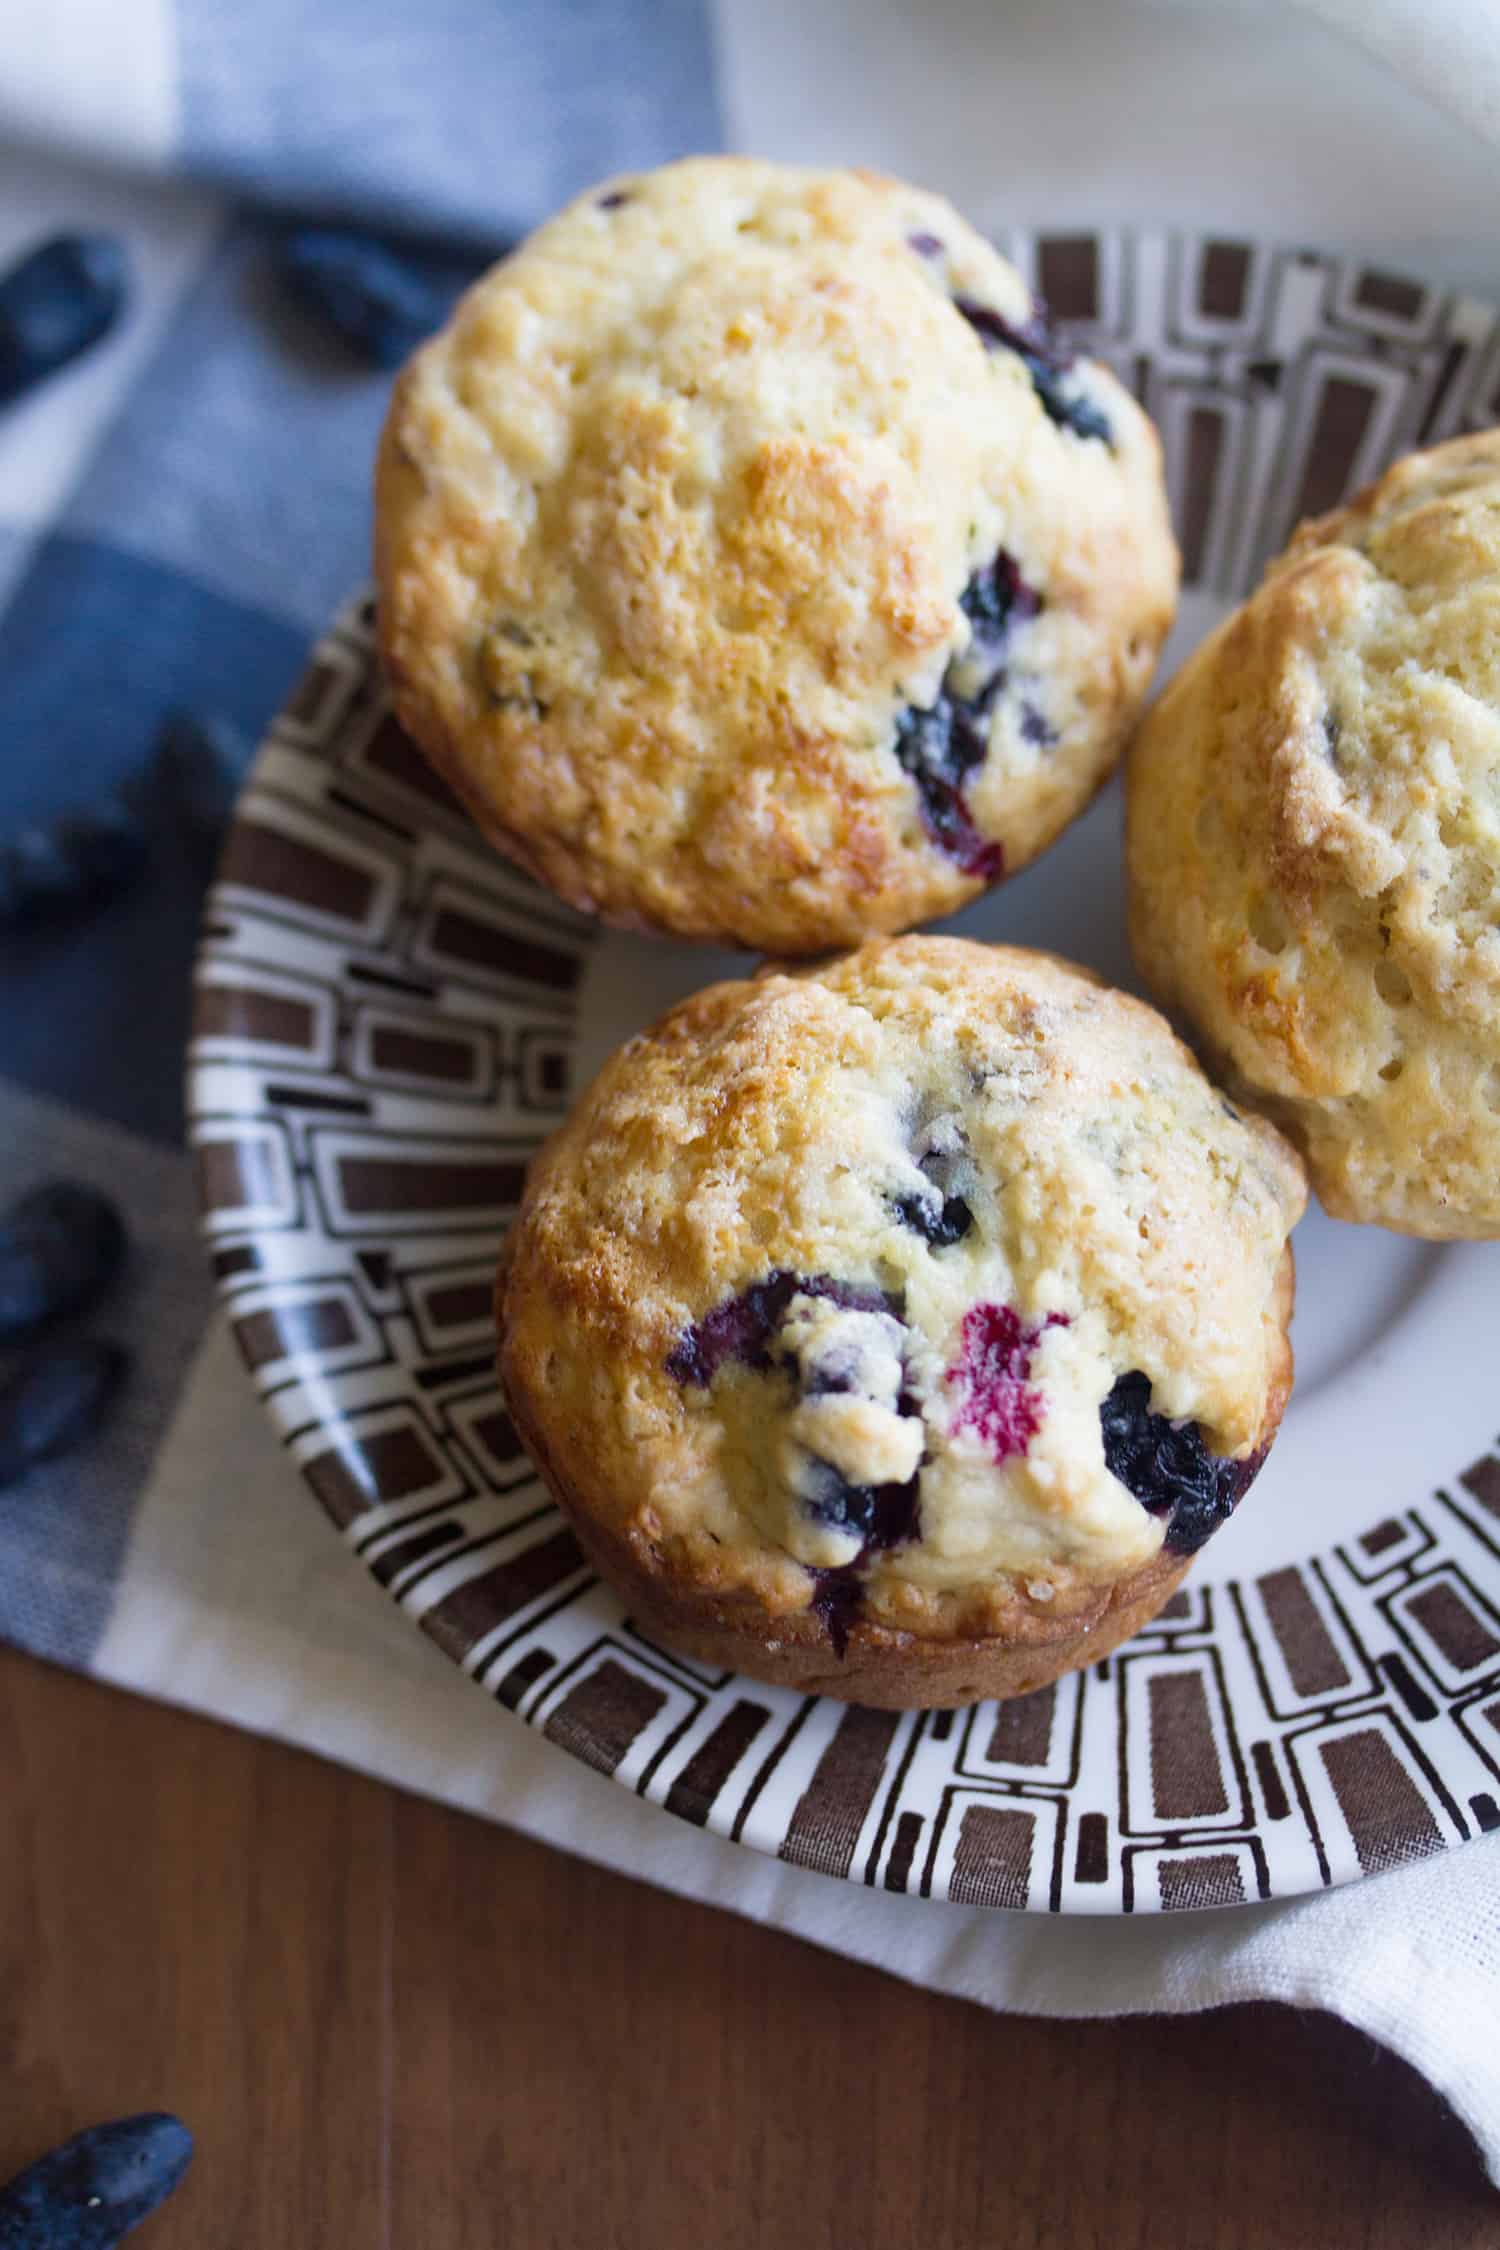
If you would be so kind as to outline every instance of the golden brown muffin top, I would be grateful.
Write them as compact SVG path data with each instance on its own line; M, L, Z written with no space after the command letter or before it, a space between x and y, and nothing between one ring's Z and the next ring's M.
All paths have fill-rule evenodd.
M862 1568L867 1613L894 1626L993 1629L1021 1584L1038 1603L1124 1576L1152 1558L1175 1527L1184 1548L1213 1525L1152 1513L1108 1464L1109 1416L1163 1444L1170 1424L1220 1496L1241 1489L1279 1416L1288 1380L1284 1248L1305 1197L1298 1162L1270 1127L1230 1110L1155 1012L1051 956L933 936L874 942L829 966L710 987L620 1050L537 1161L502 1277L503 1370L561 1485L614 1536L645 1541L671 1572L710 1587L752 1586L774 1611L807 1606L821 1572Z
M1500 432L1484 432L1406 458L1346 507L1302 526L1252 598L1186 665L1151 714L1132 756L1129 790L1132 933L1144 970L1163 995L1184 1005L1248 1087L1277 1098L1275 1113L1305 1145L1319 1194L1334 1212L1436 1236L1500 1233Z
M1154 430L1109 370L1061 350L1017 273L940 198L882 177L724 158L686 161L580 197L478 283L397 384L378 464L377 561L383 650L401 718L497 841L575 903L615 920L804 953L950 911L1043 847L1110 771L1172 615L1177 577Z

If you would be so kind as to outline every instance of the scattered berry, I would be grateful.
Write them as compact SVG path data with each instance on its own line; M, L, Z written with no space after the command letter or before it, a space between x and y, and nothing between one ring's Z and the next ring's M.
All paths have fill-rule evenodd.
M1059 376L1040 364L1030 362L1029 369L1034 387L1048 417L1057 425L1069 430L1081 439L1098 441L1107 446L1112 445L1112 426L1101 408L1079 391L1065 389Z
M0 2189L0 2250L109 2250L162 2203L183 2179L193 2152L192 2134L174 2116L153 2112L92 2127L52 2150Z
M930 836L967 873L995 882L1004 872L1003 846L979 834L962 793L966 777L987 756L989 711L1006 684L1006 652L1015 629L1040 613L1042 597L1027 583L1014 559L1002 548L991 563L974 574L960 600L972 626L969 645L949 663L936 704L927 709L909 708L897 720L896 758L916 783L923 820Z
M62 913L86 901L82 872L74 867L57 830L32 827L22 831L0 850L0 893L8 904L8 920L23 924Z
M822 1299L848 1312L900 1318L901 1300L870 1287L780 1269L714 1309L687 1332L667 1359L667 1370L682 1383L706 1387L720 1367L732 1361L765 1373L777 1364L774 1342L794 1300L801 1295ZM852 1562L837 1570L815 1570L813 1608L826 1622L836 1653L843 1658L849 1625L860 1609L859 1574L871 1553L917 1536L920 1477L876 1487L851 1485L830 1462L811 1455L797 1489L806 1511L821 1522L856 1533L862 1543ZM871 1380L860 1340L842 1336L828 1349L797 1363L788 1354L781 1359L806 1397L859 1390ZM903 1418L917 1414L916 1401L903 1391L894 1408Z
M815 1481L805 1498L808 1513L823 1524L855 1532L863 1543L851 1569L860 1567L872 1551L884 1550L914 1538L918 1522L919 1479L915 1476L903 1483L877 1486L852 1486L831 1463L820 1460L813 1465Z
M1035 392L1049 419L1083 439L1096 439L1108 445L1112 443L1112 427L1103 412L1080 391L1065 387L1065 379L1074 364L1074 354L1054 333L1044 310L1039 304L1024 324L1011 323L994 310L966 297L954 298L955 307L979 335L986 349L1004 348L1016 354L1025 365Z
M68 815L47 828L30 827L0 846L0 927L24 928L45 922L79 918L129 887L143 872L150 854L147 832L139 818L123 803L112 800L96 810Z
M149 841L143 824L125 804L117 799L89 812L65 816L56 830L59 845L75 868L91 900L104 900L131 886L144 871L149 857Z
M128 271L122 244L113 236L62 234L42 243L0 277L0 404L14 399L94 345L114 325L127 299Z
M899 1312L899 1305L877 1289L840 1282L828 1276L802 1277L783 1268L715 1308L685 1333L666 1360L667 1372L683 1384L706 1388L721 1365L735 1361L762 1372L771 1366L770 1345L794 1298L801 1294L824 1299L851 1311Z
M450 268L440 279L437 269L364 233L328 228L303 228L283 238L278 255L279 271L290 289L306 306L325 317L356 350L377 368L395 369L444 322L459 284Z
M983 836L973 822L962 793L963 778L986 756L986 744L967 716L957 711L944 695L931 710L907 709L897 721L896 756L916 785L923 824L934 843L954 860L962 872L991 883L1004 874L1003 846Z
M122 1346L94 1338L44 1347L22 1362L0 1387L0 1488L17 1481L30 1467L66 1451L89 1435L103 1419L127 1370L128 1357Z
M1028 584L1014 558L1002 547L991 563L974 574L961 597L961 604L972 625L972 642L960 661L968 670L983 666L983 687L993 699L995 674L1003 683L1003 656L1014 628L1040 614L1043 605L1039 593Z
M157 735L154 768L180 821L193 837L214 845L228 825L253 758L253 745L232 724L213 714L198 714L179 709L168 712Z
M125 1227L114 1204L95 1188L83 1183L59 1180L28 1191L0 1220L0 1340L9 1340L82 1309L102 1293L122 1266L128 1245Z
M1230 1516L1264 1463L1264 1448L1241 1461L1220 1457L1209 1452L1196 1422L1174 1423L1150 1410L1151 1384L1146 1374L1135 1370L1118 1378L1100 1410L1106 1467L1151 1513L1168 1516L1164 1545L1177 1554L1194 1554Z
M973 1224L973 1212L962 1196L927 1198L911 1194L895 1198L894 1208L904 1224L921 1234L934 1249L948 1247L967 1236Z
M836 1656L842 1661L846 1654L850 1631L861 1615L863 1604L862 1583L858 1563L835 1569L823 1569L812 1572L816 1587L809 1607L823 1620Z
M813 1333L789 1337L784 1329L778 1333L770 1356L794 1370L799 1389L805 1397L858 1394L893 1402L899 1377L903 1334L901 1325L889 1311L837 1306L844 1316L816 1326Z

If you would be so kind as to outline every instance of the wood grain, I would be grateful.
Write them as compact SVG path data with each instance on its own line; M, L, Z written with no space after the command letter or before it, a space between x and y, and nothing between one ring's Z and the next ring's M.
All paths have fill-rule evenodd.
M173 2107L196 2131L199 2154L179 2196L134 2239L159 2250L771 2250L1302 2250L1494 2250L1500 2214L1464 2132L1406 2067L1331 2019L1260 2006L1195 2020L1071 2026L986 2015L707 1908L685 1903L281 1748L115 1694L0 1650L0 2177L85 2123L145 2107Z

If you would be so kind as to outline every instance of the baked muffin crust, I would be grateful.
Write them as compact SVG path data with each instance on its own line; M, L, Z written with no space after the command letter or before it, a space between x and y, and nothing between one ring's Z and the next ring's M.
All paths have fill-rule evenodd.
M941 199L882 177L720 158L676 164L579 198L482 279L399 379L379 453L376 556L382 650L400 718L498 844L576 905L616 921L794 955L949 912L1034 856L1086 803L1114 765L1174 611L1177 571L1154 430L1112 373L1060 347L1019 275Z
M827 966L710 987L619 1052L536 1162L499 1281L500 1361L514 1416L601 1570L627 1589L643 1625L772 1678L794 1677L866 1700L919 1700L923 1673L990 1695L1090 1658L1106 1626L1149 1614L1255 1475L1290 1389L1290 1229L1303 1205L1300 1166L1270 1126L1231 1112L1155 1012L1053 957L948 938L876 941Z
M1131 938L1144 975L1162 998L1184 1009L1235 1078L1303 1147L1319 1197L1333 1214L1431 1237L1500 1235L1500 432L1490 431L1408 457L1346 507L1301 526L1256 593L1188 662L1150 713L1130 758L1127 795Z

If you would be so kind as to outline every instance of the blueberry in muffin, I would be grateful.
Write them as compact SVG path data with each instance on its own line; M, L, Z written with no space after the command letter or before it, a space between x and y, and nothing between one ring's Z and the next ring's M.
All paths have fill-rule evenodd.
M1111 371L1066 349L1018 274L939 197L872 175L718 158L683 162L582 196L482 278L398 381L377 466L377 570L382 651L399 717L499 846L575 904L619 923L794 955L949 913L1031 859L1084 807L1116 762L1174 611L1177 569L1153 427Z
M896 1708L1021 1693L1106 1652L1158 1610L1264 1462L1290 1389L1291 1231L1306 1198L1298 1159L1271 1126L1228 1107L1155 1011L1050 956L942 937L882 939L827 965L710 987L618 1052L535 1164L497 1285L502 1371L516 1423L590 1556L646 1630L698 1657L793 1687Z
M1500 431L1487 431L1406 458L1344 508L1302 526L1252 597L1189 661L1151 712L1130 759L1127 792L1131 938L1143 972L1156 990L1188 1015L1226 1071L1303 1148L1314 1187L1330 1213L1432 1238L1500 1236Z

